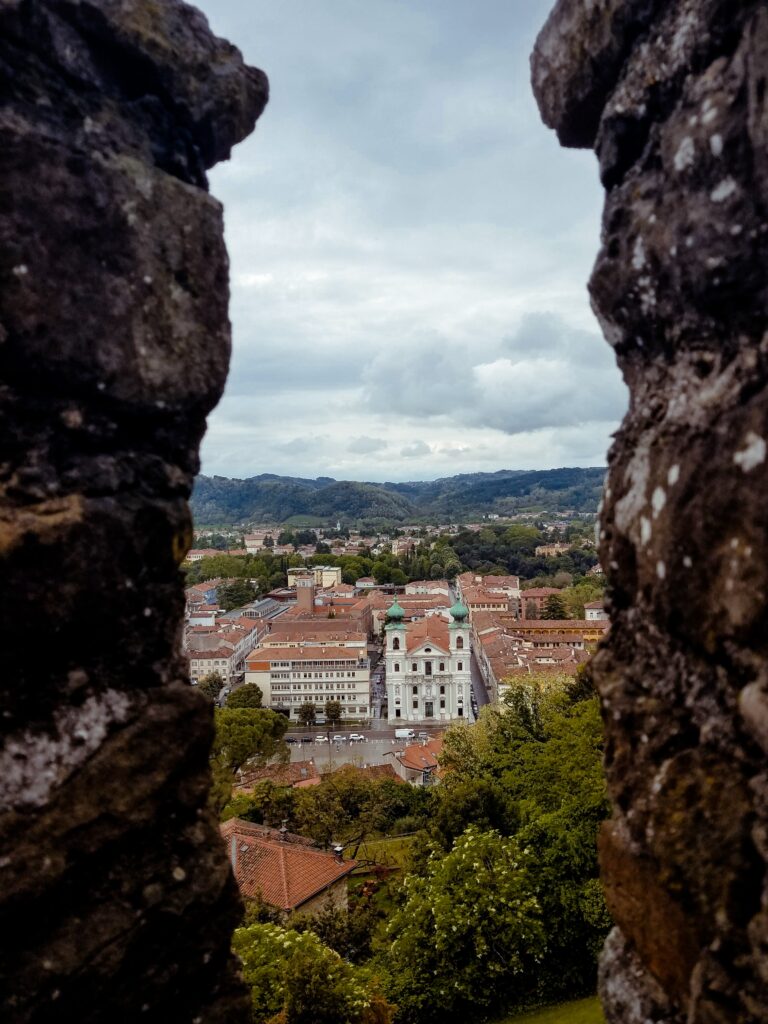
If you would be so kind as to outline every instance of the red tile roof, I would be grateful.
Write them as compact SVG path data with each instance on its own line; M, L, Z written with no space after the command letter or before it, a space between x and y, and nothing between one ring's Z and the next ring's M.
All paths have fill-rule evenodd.
M406 747L404 751L398 757L399 762L405 768L416 771L423 771L429 769L435 770L438 766L438 756L442 751L443 743L442 738L433 738L423 743L413 744Z
M337 647L304 646L300 647L271 648L267 647L254 649L247 658L247 665L266 665L272 662L339 660L344 661L358 661L367 657L367 652L359 648L345 647Z
M411 651L431 641L437 647L445 654L449 654L449 627L446 621L439 617L433 616L407 625L406 640L406 651Z
M250 790L261 781L270 781L276 786L294 786L308 779L319 779L319 774L313 760L305 760L282 764L274 764L250 770L242 770L236 788L240 790Z
M250 823L234 818L219 827L225 841L237 882L244 897L255 898L259 896L267 903L286 911L296 909L351 873L358 864L350 860L340 861L335 855L277 839L266 838L249 828Z

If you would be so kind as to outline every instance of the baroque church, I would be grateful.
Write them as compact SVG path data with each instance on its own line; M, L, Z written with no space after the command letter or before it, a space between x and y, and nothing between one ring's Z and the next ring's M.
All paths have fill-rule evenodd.
M406 623L404 610L395 599L387 613L385 658L388 707L388 722L396 724L432 724L470 718L470 634L467 608L458 601L450 610L451 622L447 622L440 616L431 616L419 621Z

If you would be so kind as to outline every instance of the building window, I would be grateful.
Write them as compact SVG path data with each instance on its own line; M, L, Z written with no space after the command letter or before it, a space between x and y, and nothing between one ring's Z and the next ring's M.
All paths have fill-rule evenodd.
M400 648L400 640L397 636L393 639L392 648L394 650L399 650Z
M400 667L399 663L394 663L394 672L400 672Z
M415 684L413 687L412 685L412 692L415 696L418 692L418 688Z
M445 687L446 686L442 685L440 687L440 694L443 695L445 694Z
M417 663L412 663L412 672L417 672Z
M460 650L464 648L464 640L463 636L459 635L457 638L456 643L456 647Z
M441 673L445 671L445 663L440 661L439 666L439 670Z
M413 709L416 710L418 709L418 700L413 700L412 705Z
M459 706L457 710L458 717L463 717L463 707Z
M428 675L432 675L432 662L430 661L426 661L425 664L425 674Z
M461 672L462 670L463 672L463 662L458 662L457 665L457 671Z
M396 718L400 718L401 716L401 711L399 708L395 710L395 716Z
M425 647L425 653L430 654L432 651L431 647L427 647L426 649Z
M445 709L446 705L446 703L445 699L441 699L440 702L440 707L441 709Z

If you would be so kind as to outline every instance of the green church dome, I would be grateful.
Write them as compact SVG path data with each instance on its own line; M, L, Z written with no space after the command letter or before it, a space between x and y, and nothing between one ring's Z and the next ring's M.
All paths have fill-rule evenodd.
M388 621L402 621L405 615L404 609L400 605L395 598L390 608L386 611Z
M468 609L461 601L457 601L450 609L450 613L453 619L457 621L464 621L468 616Z

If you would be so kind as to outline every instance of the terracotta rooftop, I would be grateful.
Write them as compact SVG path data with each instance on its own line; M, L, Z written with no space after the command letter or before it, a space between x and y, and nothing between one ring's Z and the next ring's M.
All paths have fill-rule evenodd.
M293 786L309 780L319 779L319 774L313 760L305 760L282 764L273 764L249 770L241 770L236 786L237 790L250 790L259 783L265 781L271 781L275 786L286 787Z
M316 646L301 646L303 647L280 648L257 648L247 657L247 664L266 664L270 662L289 661L309 661L334 660L355 661L359 660L360 652L359 648L351 648Z
M466 604L469 605L480 602L501 604L506 606L509 597L502 591L495 592L483 587L463 587L463 597Z
M301 641L306 644L314 642L321 645L335 641L366 643L366 634L358 629L338 627L320 630L315 629L314 624L302 623L296 623L291 625L276 625L269 633L269 642L288 642Z
M431 641L445 653L449 653L449 628L446 621L438 617L429 617L407 625L406 640L406 651L411 651Z
M422 771L429 769L435 770L438 766L438 756L442 752L443 742L442 738L431 738L423 744L412 744L406 747L398 757L399 763L409 770Z
M241 893L247 898L261 897L266 903L286 911L297 909L335 883L348 876L357 865L355 861L338 859L335 855L303 846L265 837L248 828L250 823L231 818L220 827Z

